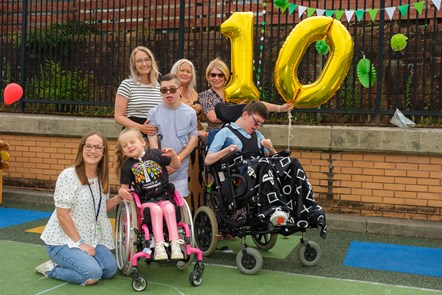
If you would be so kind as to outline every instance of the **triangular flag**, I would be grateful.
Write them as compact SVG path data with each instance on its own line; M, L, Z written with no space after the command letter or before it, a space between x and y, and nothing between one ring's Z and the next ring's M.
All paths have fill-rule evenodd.
M297 4L289 4L289 15L290 15L294 12L297 7Z
M414 4L415 9L418 11L418 14L421 14L423 9L424 2L423 1L420 1L415 3Z
M325 10L323 9L316 9L316 12L317 16L323 16L325 12Z
M344 13L344 11L342 10L336 10L335 13L336 19L339 20L341 19Z
M307 10L307 7L305 6L298 6L298 13L299 17L301 17L303 13Z
M359 22L362 18L365 12L365 10L361 9L359 9L355 11L357 19Z
M432 0L433 3L437 9L438 10L440 10L441 2L441 0Z
M334 10L326 10L325 14L327 15L325 16L332 17L335 12Z
M316 9L314 8L308 7L307 10L307 16L310 17L312 16Z
M368 12L370 16L372 21L374 22L375 21L378 10L379 9L369 9Z
M402 16L405 16L407 12L409 5L407 4L403 5L398 6L398 8Z
M396 10L396 7L386 7L385 10L386 11L388 15L390 20L392 20L393 15L395 10Z
M351 20L354 14L354 11L352 10L346 10L345 13L346 17L348 22L351 22Z

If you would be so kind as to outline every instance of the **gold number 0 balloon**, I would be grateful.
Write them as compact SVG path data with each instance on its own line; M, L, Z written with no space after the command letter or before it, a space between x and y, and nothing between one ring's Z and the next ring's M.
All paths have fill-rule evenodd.
M318 106L325 103L334 95L341 85L348 71L351 64L353 53L353 42L349 33L343 25L338 21L330 17L320 16L308 18L300 22L292 31L287 38L279 53L274 72L275 85L279 93L286 102L293 102L296 108L310 108ZM297 74L298 67L309 45L314 41L325 39L330 48L330 54L324 67L323 70L317 80L310 84L302 85L299 81Z
M253 53L253 12L234 12L231 17L221 24L221 33L226 36L231 40L231 67L232 73L231 78L225 89L225 97L226 101L236 103L244 101L259 100L260 93L253 81L253 67L252 63Z

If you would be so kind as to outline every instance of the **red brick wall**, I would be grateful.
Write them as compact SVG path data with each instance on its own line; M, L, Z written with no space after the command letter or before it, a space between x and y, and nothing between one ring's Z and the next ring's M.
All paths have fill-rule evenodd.
M301 162L311 182L319 204L325 208L326 212L352 214L364 216L377 216L421 220L442 221L442 156L425 156L390 154L317 151L302 150L293 152L293 156L297 157ZM76 154L79 138L72 138L14 135L2 135L2 140L10 144L10 169L4 172L4 184L11 186L20 186L33 187L39 189L54 187L58 174L72 163ZM112 189L117 189L118 183L113 167L111 167L111 181ZM115 140L110 140L110 152L112 163L115 144Z

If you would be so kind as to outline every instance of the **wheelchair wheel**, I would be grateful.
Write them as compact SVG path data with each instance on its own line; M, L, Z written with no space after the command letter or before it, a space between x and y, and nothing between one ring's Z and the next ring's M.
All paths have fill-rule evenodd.
M319 245L315 242L311 241L308 241L308 243L301 243L301 244L298 250L298 258L301 263L305 266L313 266L317 264L321 257L321 249Z
M257 247L258 249L267 251L268 250L272 249L275 245L277 241L278 237L278 235L274 233L268 233L264 234L254 234L251 236L253 241Z
M245 255L242 250L239 251L236 257L236 263L238 268L243 274L252 275L256 273L261 270L263 263L263 258L259 251L257 249L248 247L245 249L246 253Z
M131 261L132 256L137 252L136 241L137 238L135 230L138 228L137 222L136 207L134 201L128 202L123 202L118 205L116 216L116 239L116 255L118 267L125 275L130 275L132 270Z
M195 242L194 229L192 217L190 209L186 201L187 200L183 200L183 205L181 208L181 221L187 224L189 228L190 232L190 243L191 247L195 247ZM175 264L179 270L184 271L192 264L194 257L193 253L192 255L187 255L185 250L185 246L184 244L184 249L182 248L184 255L184 260L179 261ZM186 239L185 232L181 227L181 229L179 228L178 230L180 238L181 239L185 240Z
M198 208L195 214L194 219L194 226L195 239L197 247L202 251L204 256L209 256L214 253L217 247L218 241L216 237L218 230L218 225L217 220L213 212L208 206L203 206Z
M132 281L132 286L134 290L140 292L144 290L147 287L148 283L145 277L141 276L135 276Z

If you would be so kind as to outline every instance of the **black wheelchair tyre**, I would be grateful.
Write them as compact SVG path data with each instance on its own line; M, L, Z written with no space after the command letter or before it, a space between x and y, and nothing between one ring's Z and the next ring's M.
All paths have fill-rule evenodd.
M140 292L144 290L147 286L148 283L146 278L142 276L137 276L133 278L132 282L132 286L134 290Z
M198 208L194 216L194 227L195 241L197 246L202 252L204 256L208 256L212 255L215 251L217 247L218 241L216 236L218 232L218 225L217 220L214 213L208 206L203 206Z
M253 241L257 247L258 249L262 250L267 251L273 248L277 242L278 236L276 233L267 233L263 234L252 234L251 236Z

